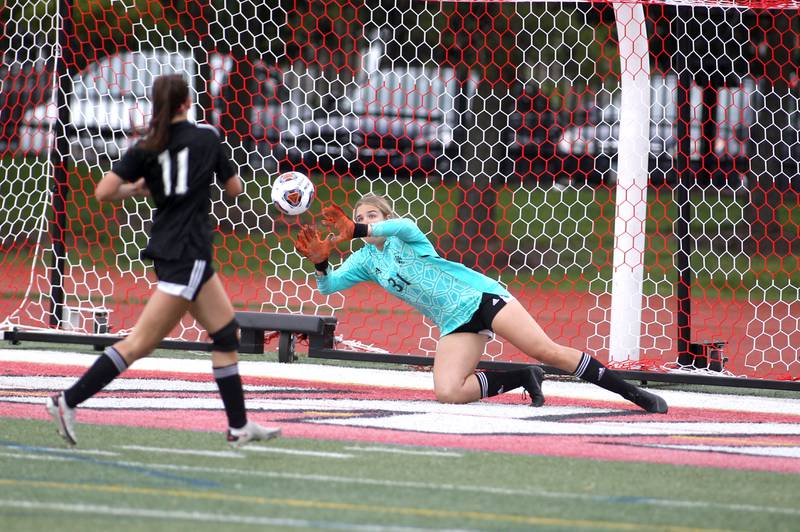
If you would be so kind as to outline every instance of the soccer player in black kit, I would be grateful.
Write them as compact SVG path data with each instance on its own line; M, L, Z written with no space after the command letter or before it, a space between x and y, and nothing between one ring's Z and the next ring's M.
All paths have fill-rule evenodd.
M212 341L212 367L228 420L227 440L235 448L253 440L267 440L280 435L280 429L263 427L247 419L242 383L238 369L239 330L232 305L219 278L212 268L212 228L210 224L210 189L214 175L228 196L235 197L243 191L242 183L223 149L221 136L214 127L188 122L187 113L192 104L187 83L181 75L167 75L156 78L152 90L153 114L146 136L128 151L99 182L94 193L99 201L117 201L134 196L151 195L157 207L148 244L141 256L152 260L158 284L130 335L108 348L72 387L47 399L47 409L57 424L59 433L69 444L76 445L75 408L100 391L135 361L150 354L165 336L176 326L187 311L207 330Z

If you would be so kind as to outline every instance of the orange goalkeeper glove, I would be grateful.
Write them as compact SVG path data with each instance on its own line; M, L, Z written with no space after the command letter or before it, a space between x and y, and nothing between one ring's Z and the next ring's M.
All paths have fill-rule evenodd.
M318 230L314 227L309 225L305 225L301 228L294 246L298 252L312 262L317 270L321 272L326 272L328 265L328 260L330 253L334 246L334 241L321 239Z
M323 208L323 224L327 226L335 235L334 242L338 244L354 238L359 238L368 236L368 224L355 223L347 216L341 208L336 205L332 205Z

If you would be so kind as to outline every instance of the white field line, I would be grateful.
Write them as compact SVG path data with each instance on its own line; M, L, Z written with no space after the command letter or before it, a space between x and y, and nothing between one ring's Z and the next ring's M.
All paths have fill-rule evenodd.
M18 449L22 451L29 450L48 452L56 452L68 454L104 456L108 457L119 456L119 453L94 449L78 449L65 447L61 448L55 447L48 447L13 445L8 445L10 447Z
M347 459L355 457L351 454L331 452L311 451L258 446L254 445L251 446L243 447L242 450L259 452L291 455L317 457L324 458Z
M240 373L244 376L264 377L317 382L423 390L432 390L432 374L428 372L352 368L309 364L285 364L270 362L244 362L239 363ZM713 394L668 390L658 391L672 407L714 409L741 412L783 414L800 416L800 399L775 398L739 395ZM89 367L98 356L78 353L18 349L0 349L0 362L26 362ZM578 382L547 381L542 385L545 396L590 400L597 400L629 404L619 396L596 386ZM133 369L181 373L210 373L210 360L147 358L136 362Z
M349 446L343 449L348 450L362 452L389 453L394 454L428 456L445 457L453 457L460 458L464 456L462 453L442 451L431 451L395 448L377 447Z
M417 389L428 390L432 389L432 374L428 372L421 372L340 367L327 365L239 361L240 375L356 385L378 385L384 387ZM66 352L16 349L0 349L0 361L41 363L89 367L99 355L94 355ZM211 359L205 360L153 358L145 358L136 362L132 369L198 374L211 373Z
M218 392L218 387L209 374L208 381L198 381L167 379L143 379L121 378L113 381L102 390L106 391L150 391L201 392L214 393ZM6 389L33 390L62 390L73 385L76 377L35 376L6 376L0 375L0 388ZM296 391L301 392L308 389L302 387L260 386L244 385L244 392Z
M249 525L292 528L313 529L349 530L361 532L431 532L438 529L427 529L412 527L369 525L330 521L316 521L301 519L261 517L262 516L236 514L157 510L142 508L81 504L58 503L28 500L0 499L0 507L10 507L17 511L23 509L27 510L94 515L104 515L165 520L208 522L216 522L226 525Z
M11 443L4 443L3 446L20 451L31 451L45 453L60 453L68 455L90 455L112 457L119 456L119 453L96 449L77 449L73 447L53 447L26 445Z
M639 446L662 449L677 449L683 451L697 451L721 453L740 455L764 456L788 458L800 458L800 446L787 447L741 446L703 445L681 445L659 444L639 444Z
M124 450L141 451L151 453L160 453L210 457L217 458L232 458L241 459L246 457L243 454L231 451L213 451L194 449L187 449L165 448L131 445L116 446Z
M33 454L21 453L1 452L0 450L0 457L38 461L74 461L74 458L68 456L48 454Z
M131 461L114 461L118 465L123 466L189 473L209 473L217 475L246 476L307 482L325 482L335 484L345 484L374 486L392 489L424 489L439 493L444 491L515 496L561 500L569 500L618 504L623 506L637 505L672 508L699 509L714 509L747 513L800 516L800 508L775 507L758 505L720 503L707 501L696 501L643 497L639 498L630 496L570 493L531 489L518 489L493 486L442 484L413 481L405 481L324 475L315 475L263 470L213 467L150 463ZM49 461L63 461L72 459L59 455L44 455L0 452L0 457Z

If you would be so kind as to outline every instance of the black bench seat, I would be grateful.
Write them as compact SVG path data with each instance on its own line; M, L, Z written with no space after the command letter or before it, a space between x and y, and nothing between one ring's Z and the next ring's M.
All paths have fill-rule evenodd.
M299 314L257 312L251 311L237 311L235 314L241 330L241 342L240 353L250 353L263 354L266 332L279 332L278 358L280 362L291 362L296 359L295 354L295 334L303 334L308 336L310 346L325 348L332 348L334 333L337 321L336 317Z

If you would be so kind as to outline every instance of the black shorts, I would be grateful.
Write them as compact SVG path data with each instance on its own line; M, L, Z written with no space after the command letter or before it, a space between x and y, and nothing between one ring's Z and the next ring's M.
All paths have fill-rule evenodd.
M478 308L474 313L470 320L449 333L471 333L482 334L491 338L494 337L492 326L492 322L499 311L504 307L510 299L504 296L488 293L484 293L479 304Z
M209 261L199 260L169 260L155 259L153 263L158 282L158 289L168 294L182 297L190 301L194 301L203 285L214 275L214 270Z

